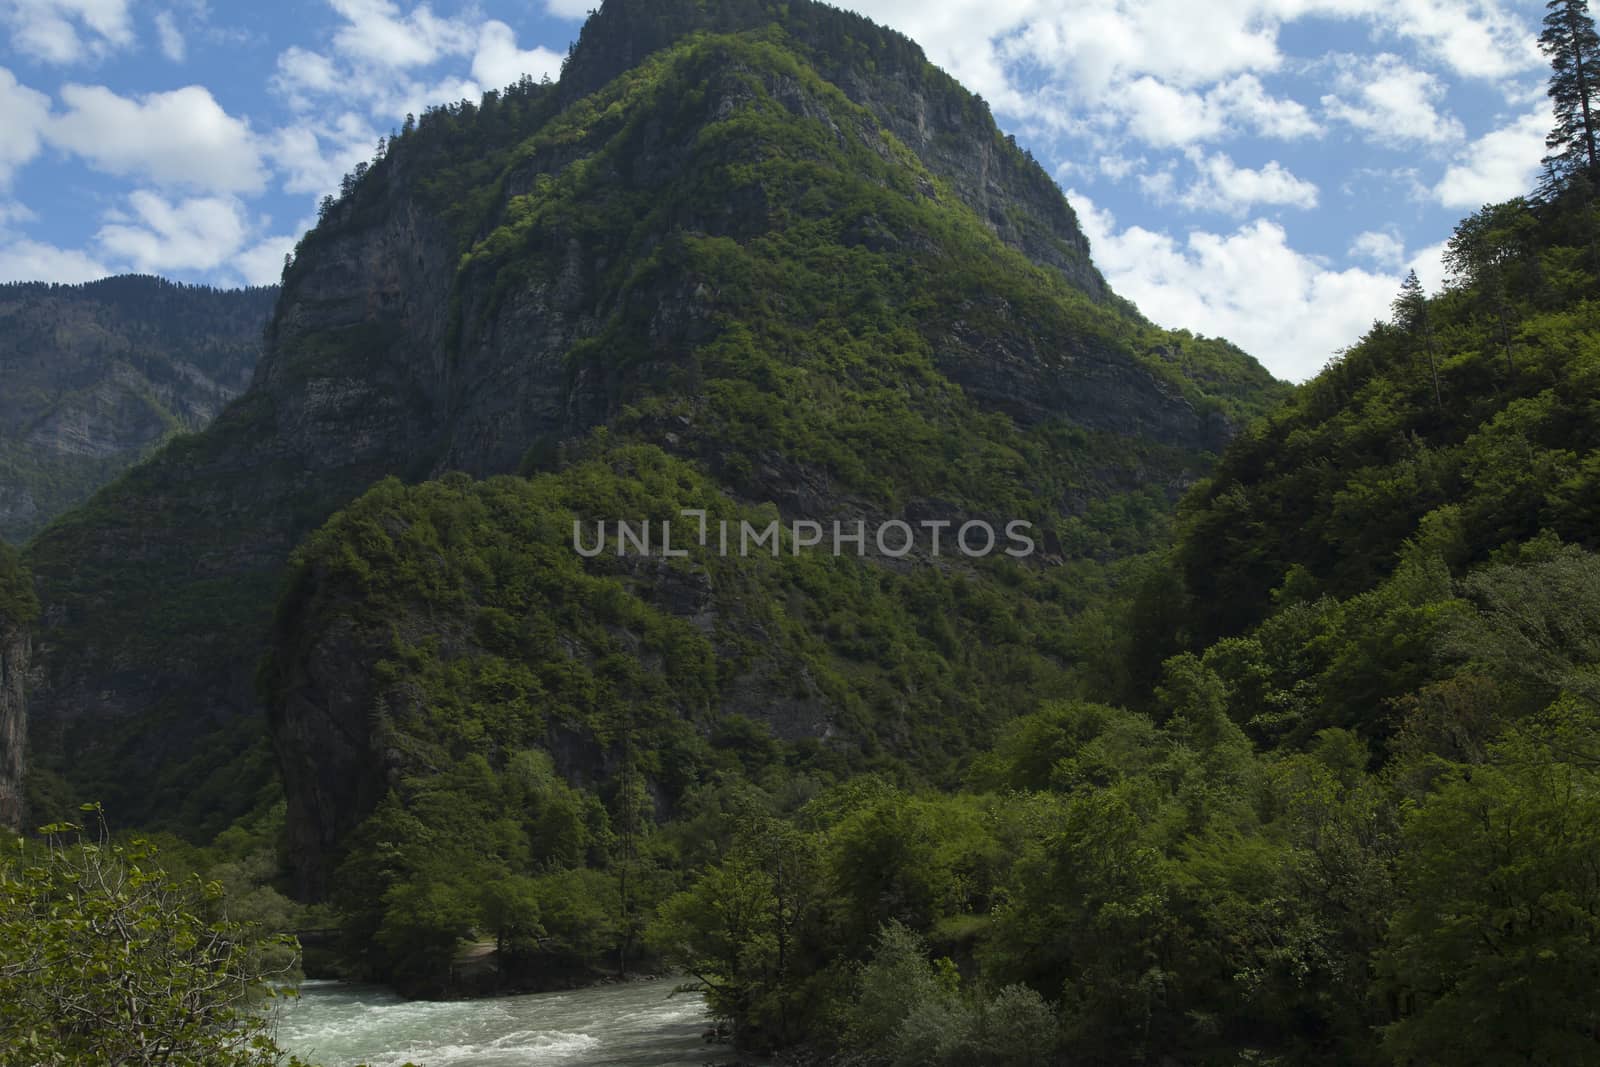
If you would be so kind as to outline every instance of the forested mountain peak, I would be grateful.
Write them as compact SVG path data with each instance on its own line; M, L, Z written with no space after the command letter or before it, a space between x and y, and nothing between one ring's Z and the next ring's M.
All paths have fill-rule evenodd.
M559 91L569 102L596 91L649 56L692 35L769 33L853 102L869 109L887 132L909 147L932 173L949 181L955 191L1000 237L1037 261L1058 268L1095 300L1114 299L1090 259L1088 245L1071 208L1048 173L1011 138L1001 135L985 102L929 62L917 43L860 15L812 0L778 3L771 0L669 0L663 3L616 0L602 5L585 24L564 67Z

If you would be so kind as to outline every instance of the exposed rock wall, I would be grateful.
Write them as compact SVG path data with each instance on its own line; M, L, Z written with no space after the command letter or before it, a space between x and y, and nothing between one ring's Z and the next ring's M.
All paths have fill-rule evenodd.
M23 817L23 781L26 769L27 727L24 682L29 667L30 651L29 633L22 625L0 614L0 826L20 830Z

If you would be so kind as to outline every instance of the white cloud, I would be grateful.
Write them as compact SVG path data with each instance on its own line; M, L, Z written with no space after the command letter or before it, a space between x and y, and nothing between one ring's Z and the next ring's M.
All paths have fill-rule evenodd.
M1318 201L1318 188L1314 183L1298 178L1273 159L1258 169L1236 166L1229 156L1220 152L1208 156L1192 150L1189 157L1196 170L1196 180L1176 200L1190 210L1204 210L1241 215L1256 205L1286 206L1307 209L1315 207ZM1170 184L1164 191L1170 194Z
M1425 289L1430 292L1436 292L1442 288L1448 273L1444 264L1444 256L1448 243L1442 241L1410 254L1404 266L1409 270L1415 270Z
M297 238L292 235L262 235L268 219L252 220L246 206L233 196L199 197L173 201L146 189L128 195L125 208L108 211L90 250L68 249L29 239L4 240L6 234L0 232L0 281L25 280L79 282L127 271L164 274L203 273L224 284L275 284L279 279L285 254L292 250ZM301 222L298 232L303 232L312 220ZM8 220L0 209L0 225Z
M287 97L294 108L300 110L311 107L311 96L326 94L346 88L334 63L324 54L292 46L279 55L276 64L276 71L270 83L274 90Z
M1445 144L1460 142L1466 133L1458 120L1437 110L1445 95L1445 87L1433 74L1413 68L1397 55L1385 53L1373 57L1339 56L1335 61L1339 69L1335 82L1336 93L1323 96L1321 101L1330 118L1350 124L1375 142L1390 144Z
M244 245L251 230L243 204L234 197L199 197L173 203L150 191L139 190L128 197L132 215L114 211L96 235L97 244L114 259L129 263L139 272L152 273L213 270L227 263Z
M255 139L245 121L228 115L204 87L194 86L132 99L119 96L103 86L66 85L60 92L68 110L48 125L44 137L54 145L80 155L94 168L113 174L147 178L163 185L182 186L212 192L257 192L265 186L265 174Z
M100 58L133 43L134 37L129 17L127 0L0 0L0 16L10 28L12 46L19 52L39 61L59 65Z
M1538 49L1535 36L1513 11L1492 0L1380 0L1373 4L1380 24L1396 35L1417 42L1422 49L1442 61L1458 75L1486 79L1498 79L1527 70L1543 68L1545 61Z
M1386 269L1397 269L1405 263L1405 249L1404 242L1392 232L1374 230L1360 233L1352 242L1349 253L1352 257L1366 260Z
M41 146L41 133L49 118L50 99L44 94L20 84L10 70L0 66L0 113L6 117L0 128L0 191L8 187L15 172L37 155Z
M598 6L599 0L545 0L545 9L549 14L563 18L584 18L590 11Z
M239 252L233 259L231 265L247 286L275 285L281 280L285 256L291 253L297 241L297 237L293 235L280 235L266 238Z
M372 67L401 69L429 65L444 56L471 53L477 42L477 35L467 20L436 17L426 3L405 14L389 0L330 0L331 5L347 22L334 35L334 45L339 52Z
M1481 137L1463 149L1433 191L1438 202L1445 207L1474 208L1528 193L1534 184L1545 148L1545 137L1553 122L1549 110L1541 108Z
M1280 377L1299 381L1317 372L1337 350L1361 335L1376 318L1384 317L1401 280L1396 276L1357 269L1334 270L1290 247L1285 229L1270 221L1255 220L1226 235L1195 230L1183 240L1135 226L1119 231L1112 216L1075 191L1068 193L1091 241L1095 261L1114 288L1159 324L1227 338L1247 350Z
M1130 134L1158 148L1202 144L1242 131L1282 140L1320 135L1320 127L1303 103L1270 95L1261 77L1298 69L1279 47L1282 26L1309 18L1329 19L1367 30L1376 41L1408 42L1435 63L1460 76L1495 80L1497 90L1516 91L1507 78L1542 66L1526 13L1502 0L1215 0L1199 10L1188 0L857 0L851 7L911 35L926 47L931 58L995 105L997 111L1062 134L1089 120L1119 140ZM1416 97L1433 109L1427 86L1401 83L1377 86L1370 101L1359 89L1336 92L1337 116L1348 122L1373 118L1366 128L1378 133L1377 120L1393 115L1411 120L1406 137L1447 141L1451 120L1441 116L1439 126L1417 125Z
M495 19L480 24L466 17L441 18L425 4L405 12L386 0L328 0L346 21L331 38L331 48L317 51L293 45L280 54L270 86L299 113L362 106L383 126L394 124L406 113L421 113L427 106L480 97L485 87L498 87L515 81L526 71L539 78L545 71L559 72L560 57L547 49L519 50L512 29ZM436 69L444 60L470 58L472 77Z
M1223 116L1215 109L1209 108L1201 95L1176 88L1147 75L1137 79L1127 86L1120 102L1129 133L1155 147L1169 147L1209 141L1221 134L1225 127Z
M1296 101L1271 97L1256 76L1244 74L1222 83L1203 93L1187 90L1145 74L1124 86L1110 107L1121 116L1127 132L1154 147L1171 147L1210 142L1228 135L1247 132L1274 139L1293 139L1321 135L1322 131L1305 107Z
M1135 171L1145 162L1144 157L1132 159L1113 153L1109 153L1100 156L1097 162L1098 173L1110 179L1119 182Z
M1257 78L1249 74L1243 74L1220 85L1207 96L1211 104L1240 124L1267 138L1290 140L1321 135L1323 131L1303 105L1294 100L1271 97Z
M481 26L478 45L472 64L472 76L478 84L488 87L502 87L517 82L525 73L537 81L544 76L556 77L560 72L562 57L552 50L540 47L527 51L518 50L515 34L511 27L497 20L490 20Z
M49 244L24 239L0 244L0 282L43 280L64 283L76 283L102 278L113 272L89 254L80 251L62 249Z
M379 134L365 119L353 112L343 112L328 122L305 122L279 130L267 145L266 152L283 176L283 186L286 192L319 196L336 192L343 176L352 171L357 163L371 159Z
M161 49L166 58L175 63L182 63L186 56L186 41L170 11L161 11L154 17Z

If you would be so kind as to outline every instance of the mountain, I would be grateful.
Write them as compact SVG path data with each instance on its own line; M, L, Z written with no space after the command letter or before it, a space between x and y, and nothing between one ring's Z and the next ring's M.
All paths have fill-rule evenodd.
M1103 287L1069 208L1042 169L997 131L987 109L898 36L822 5L611 3L589 22L559 85L524 84L427 115L397 136L295 250L253 385L203 433L176 441L38 538L27 554L45 603L32 705L37 763L140 820L206 834L256 799L249 782L266 783L256 663L272 649L265 680L304 892L325 888L329 850L405 769L367 728L390 651L374 628L447 647L406 592L386 624L366 598L342 608L344 571L312 546L339 544L346 524L324 532L297 558L272 646L272 607L297 543L385 477L409 484L443 476L548 475L531 493L549 501L665 463L701 502L795 518L1030 519L1071 578L1150 542L1172 503L1230 437L1282 391L1255 362L1225 343L1156 329ZM846 671L800 683L784 654L720 660L721 673L688 723L754 717L786 738L844 750L872 739L935 770L950 765L966 742L923 744L878 722L909 704L928 722L985 701L984 686L961 677L962 702L918 703L916 679L892 671L875 691ZM338 559L380 550L441 492L469 510L508 490L446 482L410 497L389 482L350 514L384 534L338 550ZM614 765L588 721L579 726L564 772ZM845 648L851 624L808 617L788 644ZM633 671L659 672L660 661L600 619ZM908 587L870 595L903 621L916 618ZM1001 611L999 579L980 576L974 610ZM484 551L513 527L458 531ZM893 581L894 566L863 565L850 582ZM485 624L471 613L437 620L446 632ZM579 662L599 648L554 637ZM788 686L797 709L769 703L770 690ZM413 572L380 570L378 584L409 582ZM1002 707L955 729L981 733ZM763 595L799 595L789 575ZM554 560L548 581L581 580ZM1065 670L1063 647L1037 669ZM625 609L679 617L672 605ZM369 516L392 500L402 516Z
M230 292L183 285L148 276L120 276L82 285L10 284L0 286L0 376L7 385L0 397L0 538L19 544L146 456L174 433L199 431L247 387L261 351L263 329L278 290L271 286Z

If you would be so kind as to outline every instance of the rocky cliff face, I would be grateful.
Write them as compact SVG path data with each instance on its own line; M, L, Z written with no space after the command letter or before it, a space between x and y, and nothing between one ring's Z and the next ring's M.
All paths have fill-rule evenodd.
M30 638L28 627L38 611L28 574L22 570L10 549L0 542L0 828L21 829L24 813L24 776L26 771L27 725L25 681L30 665Z
M529 86L425 117L300 246L267 333L267 349L250 390L202 435L174 444L31 547L45 599L34 735L42 760L90 751L72 773L137 821L166 817L195 828L196 777L216 773L219 730L243 745L264 711L253 682L285 560L305 535L385 475L415 482L455 469L479 476L553 469L597 446L592 431L652 442L715 473L735 496L823 515L854 507L990 513L1023 498L1060 517L1154 475L1176 491L1273 385L1252 360L1217 346L1202 354L1227 372L1209 386L1168 357L1185 343L1150 327L1104 291L1069 208L1046 175L997 133L984 108L924 62L914 44L817 4L789 3L791 42L764 30L775 18L763 2L649 6L610 1L590 25L559 86ZM368 738L323 744L342 730L317 700L299 699L277 720L284 766L311 761L290 794L295 819L339 825L371 795ZM755 28L752 34L661 49L697 29ZM1027 455L1025 476L986 474L999 455ZM818 298L829 278L850 280L853 303ZM834 44L855 35L867 44L866 58ZM333 635L311 663L339 660ZM702 7L733 21L704 25ZM816 247L786 247L800 233Z
M587 22L560 83L563 99L569 103L594 93L653 54L694 32L727 33L780 29L784 43L806 58L821 76L874 116L883 129L912 150L930 173L950 183L958 197L1005 242L1025 252L1033 261L1060 270L1074 285L1099 301L1110 296L1071 208L1048 173L999 132L986 105L929 62L919 45L860 16L808 0L780 5L741 0L608 0Z
M156 278L127 276L76 286L17 284L0 286L0 452L0 538L19 543L142 458L173 432L200 430L247 386L262 348L262 332L276 293L275 287L229 292L173 284Z
M21 829L23 813L23 782L26 766L27 722L24 688L24 679L29 666L30 644L26 629L11 620L0 616L0 827Z

